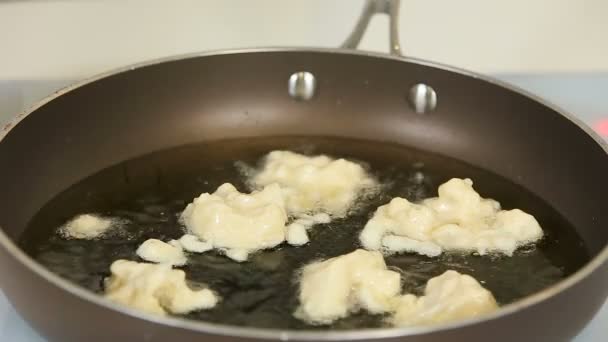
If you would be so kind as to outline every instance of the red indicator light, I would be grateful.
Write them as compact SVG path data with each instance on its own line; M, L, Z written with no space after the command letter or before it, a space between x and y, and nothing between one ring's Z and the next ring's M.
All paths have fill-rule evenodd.
M595 130L603 137L608 137L608 118L600 120L594 125Z

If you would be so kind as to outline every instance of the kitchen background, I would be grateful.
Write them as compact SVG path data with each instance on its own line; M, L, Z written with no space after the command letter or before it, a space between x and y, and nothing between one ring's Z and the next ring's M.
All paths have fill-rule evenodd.
M158 57L203 50L258 46L314 46L333 47L339 45L351 29L362 5L362 0L299 0L295 1L263 0L74 0L12 1L0 0L0 79L75 79L119 66ZM608 0L521 0L499 1L473 0L403 0L400 20L401 38L406 55L429 59L487 73L594 72L608 70ZM366 50L387 51L386 17L377 17L362 44Z

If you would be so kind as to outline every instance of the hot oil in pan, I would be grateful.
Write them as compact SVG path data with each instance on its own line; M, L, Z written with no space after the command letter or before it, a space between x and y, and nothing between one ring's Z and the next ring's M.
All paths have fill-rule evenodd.
M103 279L108 276L110 263L118 259L138 260L135 251L139 244L149 238L166 240L178 238L184 233L177 220L185 205L202 192L212 192L224 182L232 182L241 191L246 191L245 180L234 161L256 164L266 152L277 149L286 149L308 153L321 153L364 161L385 187L377 196L362 203L352 217L313 227L310 243L303 247L281 246L273 250L258 252L246 263L236 263L214 252L190 255L188 265L183 268L192 284L205 283L221 295L222 301L216 308L186 315L191 319L243 326L288 329L346 329L383 326L383 317L360 313L339 321L332 326L312 327L292 317L297 304L297 271L304 265L316 259L337 256L358 248L358 234L377 206L387 203L392 197L399 196L415 201L436 195L437 186L452 177L471 178L481 195L499 200L505 209L520 208L532 214L538 219L547 236L535 247L528 247L518 250L513 257L484 257L456 254L445 254L437 258L408 254L387 257L387 263L404 274L404 290L420 294L428 279L451 269L472 275L493 292L499 303L506 304L545 288L577 270L590 258L582 241L573 228L552 208L524 189L498 176L454 160L394 145L332 138L261 138L216 142L171 149L128 161L102 171L69 188L46 205L34 218L19 242L26 251L51 270L76 283L98 293L103 292ZM56 228L74 216L82 213L97 213L124 219L122 228L103 239L92 241L63 239L56 234Z

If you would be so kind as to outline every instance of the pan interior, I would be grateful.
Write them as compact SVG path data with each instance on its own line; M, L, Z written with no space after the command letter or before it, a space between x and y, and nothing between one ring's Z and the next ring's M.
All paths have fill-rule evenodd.
M376 208L397 195L415 201L436 195L437 186L452 177L471 178L477 191L483 196L497 199L506 209L519 208L532 214L538 219L546 234L545 238L535 246L519 249L513 257L479 256L449 253L434 259L409 253L385 258L388 264L402 273L404 291L420 294L427 280L449 269L472 275L494 294L500 304L507 304L538 291L573 273L590 259L588 250L572 225L540 198L506 179L459 161L397 145L359 140L319 137L267 137L263 138L226 140L190 145L154 153L124 162L96 173L67 189L44 206L31 221L19 242L25 251L52 271L77 284L97 293L103 293L103 279L108 276L110 263L118 259L138 260L135 251L138 245L150 237L165 240L179 238L184 232L177 219L185 205L202 192L212 192L224 182L232 182L241 191L246 191L245 178L239 167L239 162L255 165L264 154L277 148L313 154L320 153L362 161L383 184L383 191L361 202L351 216L325 225L315 226L310 234L311 242L303 247L280 246L272 250L257 252L247 263L236 263L214 252L190 255L188 265L183 268L192 284L205 283L221 295L222 301L216 308L186 315L191 319L243 326L283 329L349 329L384 326L384 317L360 313L327 326L312 327L294 318L292 314L297 305L297 273L302 266L314 260L348 253L358 247L358 233ZM80 213L96 213L126 219L121 234L111 234L101 240L64 240L56 234L56 228Z

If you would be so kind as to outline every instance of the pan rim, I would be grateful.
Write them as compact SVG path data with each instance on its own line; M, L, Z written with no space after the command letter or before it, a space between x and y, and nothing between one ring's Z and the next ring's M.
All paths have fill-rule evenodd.
M599 253L584 266L571 275L548 287L543 290L501 307L495 312L481 317L427 327L357 329L344 331L280 330L276 329L241 327L237 326L182 319L177 317L164 317L146 313L114 303L97 294L76 285L51 272L29 256L11 240L0 225L0 245L14 258L29 270L60 289L83 300L113 311L153 323L204 333L243 338L284 340L294 339L311 341L320 340L366 340L419 335L461 328L501 318L540 303L572 287L590 275L608 260L608 244L601 249ZM190 53L160 58L117 68L85 79L56 91L16 116L0 131L0 144L8 133L17 127L19 122L43 106L64 94L98 80L132 70L164 63L193 58L242 54L277 53L314 53L377 58L379 60L390 60L421 65L459 74L486 82L526 97L550 109L571 122L593 139L608 156L608 142L604 141L597 133L572 114L545 100L527 91L506 82L461 68L417 58L394 56L381 53L335 48L265 47L222 50Z

